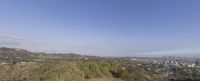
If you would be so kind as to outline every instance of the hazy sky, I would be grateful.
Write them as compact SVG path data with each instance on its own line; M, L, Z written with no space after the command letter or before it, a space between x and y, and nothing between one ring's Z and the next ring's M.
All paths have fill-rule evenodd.
M0 0L0 47L4 46L9 47L14 47L27 49L33 51L56 52L73 52L77 53L90 55L109 56L144 56L181 55L185 55L190 56L190 54L195 55L200 55L200 0Z

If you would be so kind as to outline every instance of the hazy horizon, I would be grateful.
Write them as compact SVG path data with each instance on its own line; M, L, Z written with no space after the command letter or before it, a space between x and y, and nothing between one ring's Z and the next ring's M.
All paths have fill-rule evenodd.
M18 1L4 0L0 2L0 47L10 47L28 49L26 50L35 51L53 53L53 52L60 53L70 53L70 52L88 55L107 56L192 56L194 57L200 55L200 31L199 33L200 27L200 4L199 6L200 1L196 0L191 1L187 0L124 0L80 0L71 1L69 0L22 0Z

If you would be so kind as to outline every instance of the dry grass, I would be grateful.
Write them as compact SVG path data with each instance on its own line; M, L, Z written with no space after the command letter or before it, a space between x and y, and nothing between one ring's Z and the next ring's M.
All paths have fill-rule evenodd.
M124 81L119 79L113 78L97 78L95 79L89 79L85 81Z

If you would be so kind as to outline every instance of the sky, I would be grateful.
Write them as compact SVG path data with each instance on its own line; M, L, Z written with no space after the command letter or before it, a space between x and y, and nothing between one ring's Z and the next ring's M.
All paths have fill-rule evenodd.
M86 55L109 56L170 56L168 55L177 56L196 56L200 55L200 22L200 9L199 0L0 0L0 47L8 47L21 48L26 49L31 51L57 53L77 53Z

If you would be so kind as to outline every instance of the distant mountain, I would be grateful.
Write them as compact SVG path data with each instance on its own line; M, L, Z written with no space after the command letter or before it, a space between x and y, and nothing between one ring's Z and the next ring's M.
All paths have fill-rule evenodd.
M36 52L32 52L22 49L18 48L14 48L0 47L0 60L4 60L15 61L29 61L35 59L40 59L40 61L43 57L43 59L46 58L44 59L49 58L58 58L71 60L75 60L85 58L95 59L100 57L92 56L83 55L72 53L52 53Z
M33 53L23 49L15 48L11 48L1 47L0 50L0 59L3 60L18 60L29 59L33 57L34 56Z

